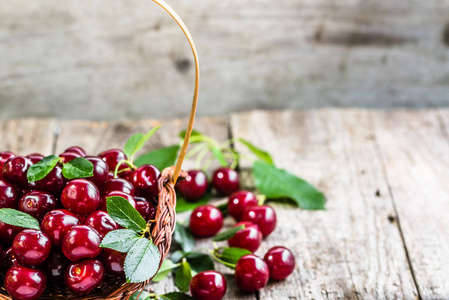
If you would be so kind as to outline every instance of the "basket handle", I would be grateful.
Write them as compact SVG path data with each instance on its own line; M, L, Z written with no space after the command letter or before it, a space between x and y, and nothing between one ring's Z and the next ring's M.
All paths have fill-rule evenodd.
M176 22L180 26L189 43L194 57L195 67L195 82L193 98L188 124L185 135L181 150L178 156L173 175L173 180L174 184L176 184L187 149L193 127L198 99L199 83L199 63L197 50L191 35L188 29L182 20L176 12L163 0L152 0L164 9Z

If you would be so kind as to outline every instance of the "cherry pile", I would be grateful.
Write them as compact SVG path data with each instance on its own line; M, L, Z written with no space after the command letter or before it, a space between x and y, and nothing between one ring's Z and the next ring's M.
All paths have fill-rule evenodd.
M152 165L144 165L133 170L126 165L120 166L118 175L115 179L113 172L119 162L127 159L124 153L117 149L107 150L95 156L90 156L80 147L75 146L67 149L59 155L61 163L66 163L78 157L83 157L93 164L93 177L69 180L62 176L62 168L58 165L42 179L31 183L27 181L27 172L30 167L43 159L43 155L35 153L25 156L19 156L9 152L0 152L0 208L11 208L27 213L39 221L41 229L26 229L0 222L0 273L4 278L4 284L7 291L14 299L32 300L37 299L52 285L63 285L76 295L86 295L101 284L106 276L125 277L123 266L125 254L109 249L99 247L102 239L108 232L119 229L119 225L106 213L106 198L112 196L120 196L126 199L147 221L155 218L158 192L157 180L160 176L160 171Z

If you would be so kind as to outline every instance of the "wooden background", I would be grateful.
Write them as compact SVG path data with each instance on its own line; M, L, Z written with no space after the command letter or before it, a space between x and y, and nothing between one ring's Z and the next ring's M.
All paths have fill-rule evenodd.
M280 0L222 1L200 0L170 0L171 4L184 19L196 40L202 64L202 78L199 115L226 114L230 112L251 109L307 108L329 106L391 107L429 107L449 105L449 0ZM162 118L185 115L190 102L193 83L193 66L187 43L174 22L155 4L148 0L72 0L58 1L0 0L0 119L28 116L94 119Z

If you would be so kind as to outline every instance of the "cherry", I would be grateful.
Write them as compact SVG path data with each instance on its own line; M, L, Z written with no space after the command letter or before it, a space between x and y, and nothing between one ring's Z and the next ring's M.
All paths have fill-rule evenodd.
M150 210L150 203L144 200L136 200L136 209L147 222L149 220Z
M205 271L199 273L193 277L190 283L190 291L192 295L195 299L202 300L220 300L225 296L227 288L227 283L223 275L218 272L214 271Z
M188 201L194 202L199 200L207 192L208 186L208 182L206 174L202 171L198 170L189 170L188 175L184 179L177 182L176 187L177 192L184 198Z
M80 215L87 215L96 210L97 210L100 204L100 195L99 191L95 185L91 182L87 180L83 179L75 179L66 185L62 192L61 199L62 204L65 208L70 210Z
M66 183L66 179L62 176L62 169L60 166L56 166L42 179L34 182L28 183L28 189L33 190L45 191L59 197Z
M240 221L244 211L249 207L258 205L258 201L254 193L247 191L236 191L230 195L228 202L228 212L236 221Z
M160 176L160 172L155 166L151 165L143 165L134 171L130 174L128 180L132 183L135 188L135 195L143 197L147 199L147 200L151 200L152 198L157 197L159 192L158 185L158 180Z
M31 164L35 164L42 160L45 157L42 154L38 153L32 153L27 155L26 154L26 158L27 158L33 163Z
M135 195L135 191L134 187L128 180L121 178L111 178L113 179L108 179L103 187L102 194L105 195L113 191L119 191L130 195L133 196Z
M115 171L117 165L120 161L127 160L127 158L123 151L119 149L112 149L101 152L98 156L104 160L108 166L110 171L113 172ZM125 163L119 167L119 170L125 169L128 167Z
M98 259L89 259L70 264L65 273L65 284L68 289L77 295L86 295L101 284L103 280L104 276L104 267Z
M39 191L33 191L26 194L19 200L18 209L19 210L28 214L34 217L40 221L44 216L49 211L57 208L57 203L55 197L51 194Z
M134 199L131 195L123 193L124 192L114 191L107 194L100 199L100 204L99 209L102 210L107 211L107 198L110 197L114 196L121 197L125 198L135 209L136 207L136 203Z
M63 237L65 236L69 229L76 225L80 224L79 218L75 214L68 210L64 209L57 209L49 212L45 215L41 223L41 227L42 231L48 235L51 241L52 245L60 247L62 244Z
M63 239L62 246L62 250L66 257L72 261L76 261L85 258L93 258L97 256L101 253L102 248L99 247L101 240L100 236L96 230L88 226L84 225L76 225L69 229L69 230Z
M2 169L3 175L3 179L8 182L18 187L23 189L27 187L28 185L27 172L32 163L30 160L22 156L16 156L8 159L4 164Z
M15 236L21 231L24 229L21 227L11 225L4 223L0 220L0 244L2 244L5 248L10 247L13 241Z
M101 190L105 183L108 177L109 170L107 165L106 164L101 158L93 156L86 156L85 158L93 164L93 176L85 179L89 180L95 184L99 190Z
M10 247L5 253L5 268L8 269L13 266L19 266L21 265L18 261L12 250L12 247Z
M276 214L274 210L271 206L265 205L260 206L255 206L247 208L244 212L241 221L248 221L258 225L264 237L266 237L273 232L276 226L277 220Z
M86 156L87 154L87 152L82 148L78 146L72 146L68 148L64 151L64 153L69 152L78 154L82 157Z
M193 210L190 219L190 228L193 234L200 237L207 237L215 235L222 228L223 222L223 217L220 211L215 207L211 205L202 205Z
M280 246L276 246L268 250L264 257L264 259L268 266L269 270L270 278L274 280L282 280L289 276L294 270L295 266L295 259L291 251L284 247Z
M37 300L42 294L46 288L47 280L45 274L41 270L28 268L23 266L12 266L7 272L5 276L5 287L8 293L12 297L17 300Z
M6 264L6 254L2 247L0 245L0 271L3 270Z
M87 216L88 217L84 220L83 224L89 226L97 231L101 238L103 238L109 232L113 230L119 229L119 225L113 220L107 212L103 211L96 211Z
M19 193L12 184L2 180L0 180L0 208L17 208L19 197Z
M30 266L36 266L42 263L49 255L51 251L51 243L49 238L46 234L39 230L31 229L25 229L18 234L14 239L12 246L12 250L19 263L23 265Z
M55 250L54 248L44 263L40 267L46 275L48 281L52 283L62 283L64 280L64 273L66 269L70 262L60 250Z
M118 277L125 277L124 267L124 263L126 255L126 254L107 248L104 248L102 252L99 257L99 258L103 265L107 274Z
M235 269L235 281L240 290L247 292L254 292L261 289L267 285L269 278L269 270L267 265L264 260L263 260L257 256L251 254L247 254L240 258L237 263Z
M7 151L0 153L0 179L1 179L3 175L2 174L2 169L5 162L10 158L14 157L15 155L14 153Z
M63 163L67 163L74 159L78 157L82 157L79 153L70 151L71 152L64 152L58 155Z
M254 252L258 249L261 244L262 240L262 234L258 226L252 223L248 222L239 222L233 227L237 227L241 225L245 225L245 228L237 232L233 237L228 240L229 247L234 247L246 249L252 252Z
M232 169L223 167L218 169L213 173L212 180L212 186L216 189L218 193L224 196L228 196L239 189L240 184L239 183L239 176L238 172Z

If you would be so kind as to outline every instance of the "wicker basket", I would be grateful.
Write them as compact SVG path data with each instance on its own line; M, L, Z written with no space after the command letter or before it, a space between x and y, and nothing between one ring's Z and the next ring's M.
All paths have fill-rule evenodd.
M194 57L195 67L195 82L193 100L185 138L176 165L163 170L158 183L159 190L158 205L156 212L156 221L152 223L153 228L151 232L151 237L154 245L158 247L161 255L161 259L159 263L159 269L169 251L176 222L176 215L175 211L176 203L176 195L174 187L178 177L184 177L187 175L181 170L181 166L184 159L192 130L195 116L198 96L199 82L199 61L195 45L191 36L187 28L181 19L173 9L163 0L152 0L164 9L173 18L183 31L190 45ZM125 279L107 277L100 287L96 288L92 293L87 296L77 296L71 293L67 290L56 287L48 289L40 299L53 300L59 299L70 300L126 300L130 298L132 294L144 288L151 280L140 283L126 283ZM6 291L3 285L0 285L0 300L13 300Z

